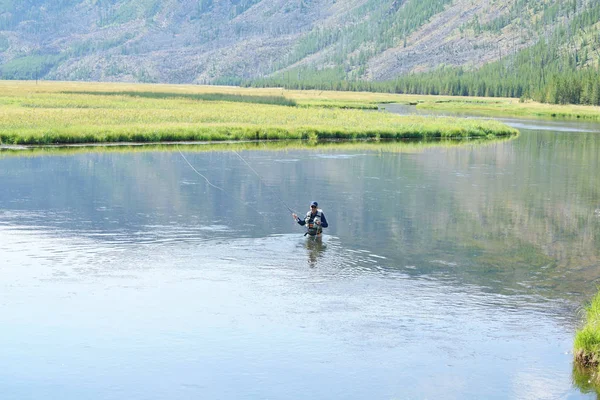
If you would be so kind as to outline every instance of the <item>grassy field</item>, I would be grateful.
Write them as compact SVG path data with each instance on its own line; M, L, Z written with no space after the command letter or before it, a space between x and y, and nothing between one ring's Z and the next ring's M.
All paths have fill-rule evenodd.
M545 104L534 102L521 102L517 99L507 98L456 98L452 99L439 99L434 101L421 99L418 103L417 108L424 110L446 111L464 113L473 113L486 115L526 117L557 119L567 119L600 120L600 107L594 106L572 105L559 105Z
M382 139L460 137L482 137L511 136L517 131L497 121L436 117L400 116L389 113L363 110L380 104L401 101L399 96L386 94L306 91L284 91L280 89L248 89L228 87L204 86L45 82L2 81L0 85L0 141L4 144L39 144L76 143L252 140L289 139L346 139L369 138Z

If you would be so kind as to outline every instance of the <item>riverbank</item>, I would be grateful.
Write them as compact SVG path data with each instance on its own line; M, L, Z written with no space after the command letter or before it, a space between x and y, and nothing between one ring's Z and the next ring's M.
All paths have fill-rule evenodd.
M383 153L420 153L431 148L451 148L459 146L481 147L511 140L513 137L501 137L491 140L487 138L465 139L403 140L398 141L374 140L313 141L293 140L259 141L205 142L204 143L192 142L156 143L152 144L142 143L138 144L128 143L94 144L71 144L38 146L0 145L0 159L10 157L58 156L91 153L132 153L155 152L172 152L180 150L190 153L241 151L264 151L305 150L313 152L331 152L364 151Z
M53 82L22 82L0 81L0 106L4 109L0 119L0 143L5 144L29 144L33 145L81 143L201 141L309 139L393 139L416 138L490 138L516 135L517 131L497 121L438 117L400 116L388 113L361 110L377 104L398 101L397 95L376 94L300 92L289 93L280 89L246 89L229 87Z
M600 292L595 295L590 304L585 307L585 313L586 317L584 326L576 332L574 343L574 356L576 366L585 371L589 374L589 381L597 387L600 386Z

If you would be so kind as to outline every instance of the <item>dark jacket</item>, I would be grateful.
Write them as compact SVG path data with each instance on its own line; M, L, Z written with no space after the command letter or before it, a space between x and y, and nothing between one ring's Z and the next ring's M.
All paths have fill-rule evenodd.
M324 214L322 211L323 210L317 210L320 211L321 217L321 226L322 228L326 228L328 227L328 223ZM299 225L303 226L307 223L306 222L304 219L298 218L297 221ZM316 212L315 215L316 217Z

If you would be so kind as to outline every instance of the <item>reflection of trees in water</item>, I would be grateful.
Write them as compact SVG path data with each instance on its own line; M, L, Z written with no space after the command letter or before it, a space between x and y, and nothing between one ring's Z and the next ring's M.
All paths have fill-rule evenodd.
M408 273L419 274L442 270L450 275L459 276L461 282L473 282L500 292L539 292L552 296L595 291L595 283L600 277L600 220L594 212L600 203L600 181L595 173L600 169L600 136L592 134L568 134L549 132L526 132L517 140L488 147L444 149L415 157L381 155L377 157L366 157L352 172L360 178L354 180L356 198L352 208L367 210L364 214L352 215L353 224L348 231L354 247L364 244L363 238L368 237L378 252L396 260L395 265L417 265ZM456 266L451 268L445 267L443 261Z
M307 250L308 256L308 263L310 267L316 267L319 259L325 251L327 246L323 242L322 237L308 237L306 240L305 246Z

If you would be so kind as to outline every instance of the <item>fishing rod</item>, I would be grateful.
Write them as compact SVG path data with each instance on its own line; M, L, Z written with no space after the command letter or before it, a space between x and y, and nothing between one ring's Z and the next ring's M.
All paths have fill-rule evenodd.
M239 202L240 202L260 215L264 217L265 217L265 215L256 209L245 202L241 199L235 197L229 194L222 188L213 184L207 177L196 170L193 165L192 165L181 151L178 146L177 144L176 146L177 150L186 162L192 169L195 173L202 177L210 186L221 191L228 196Z
M232 150L256 175L259 179L262 184L269 189L274 196L277 197L280 202L293 214L297 214L297 212L289 207L278 194L271 189L264 181L260 175L236 150Z

